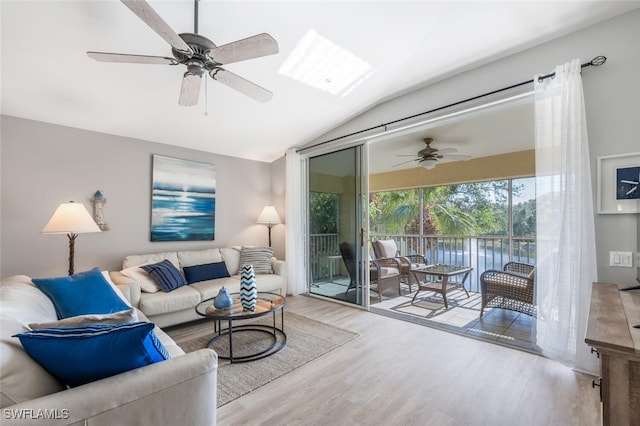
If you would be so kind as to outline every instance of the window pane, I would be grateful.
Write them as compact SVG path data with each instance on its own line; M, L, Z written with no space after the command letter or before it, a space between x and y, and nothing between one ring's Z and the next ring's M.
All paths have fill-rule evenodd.
M513 235L516 237L535 237L536 227L536 211L535 188L535 178L531 177L530 178L514 179L512 184L513 192L513 206L512 211L513 219Z
M339 206L337 194L317 192L310 192L310 234L338 234L338 212Z

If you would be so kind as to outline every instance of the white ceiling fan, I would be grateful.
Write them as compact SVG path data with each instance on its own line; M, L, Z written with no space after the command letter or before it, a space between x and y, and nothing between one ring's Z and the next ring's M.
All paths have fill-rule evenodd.
M198 34L198 0L194 0L194 33L185 33L177 34L157 13L145 0L120 0L124 4L171 46L173 57L112 53L88 51L87 55L96 61L147 64L185 65L187 69L183 77L179 100L181 106L192 106L198 103L203 73L207 73L213 79L260 102L266 102L272 99L273 93L221 67L223 65L279 53L278 43L269 34L264 33L219 46L204 36Z
M428 170L435 168L439 160L468 160L472 157L468 155L452 154L458 151L453 148L445 148L441 149L433 148L430 146L434 139L430 137L422 139L427 146L416 154L418 155L396 155L399 157L406 157L410 156L416 158L391 166L394 167L416 161L422 167Z

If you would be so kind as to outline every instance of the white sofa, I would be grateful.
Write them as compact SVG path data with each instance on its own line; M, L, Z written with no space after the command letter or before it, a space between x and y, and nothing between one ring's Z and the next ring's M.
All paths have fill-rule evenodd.
M195 306L202 301L215 297L223 286L231 293L238 293L240 289L240 275L242 247L227 247L197 250L177 251L127 256L123 262L123 270L110 272L113 281L120 286L128 286L132 305L140 310L153 322L162 328L203 318L195 312ZM144 291L144 281L151 280L147 273L141 270L140 266L160 262L168 259L182 274L184 267L220 262L224 262L231 277L202 281L180 287L170 292L158 291L152 292ZM285 295L287 287L286 262L270 257L272 273L255 273L258 292L272 292Z
M76 387L68 389L27 354L20 341L12 335L28 331L28 324L54 321L58 319L54 306L46 295L33 285L29 276L19 275L3 279L0 283L0 358L1 424L6 425L149 425L169 424L200 425L216 425L217 354L209 349L203 349L187 354L165 333L156 326L154 331L171 356L170 359ZM145 321L145 316L138 311L138 320ZM129 287L123 287L124 293L129 291ZM126 299L124 294L120 292L120 298Z

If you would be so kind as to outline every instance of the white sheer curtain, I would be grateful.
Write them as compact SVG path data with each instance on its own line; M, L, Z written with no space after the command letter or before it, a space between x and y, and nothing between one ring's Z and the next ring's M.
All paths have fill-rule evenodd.
M303 187L304 178L300 155L296 152L295 147L287 150L285 163L286 167L286 216L287 220L286 239L287 277L288 285L287 294L295 295L303 293L307 291L305 264L305 256L304 252L306 237L304 222L304 206Z
M537 248L536 297L538 307L538 314L535 328L536 342L544 355L561 362L578 370L594 373L598 371L597 360L584 342L590 299L592 282L597 281L594 216L589 154L582 84L580 61L577 59L556 68L554 77L540 82L535 75L535 113Z

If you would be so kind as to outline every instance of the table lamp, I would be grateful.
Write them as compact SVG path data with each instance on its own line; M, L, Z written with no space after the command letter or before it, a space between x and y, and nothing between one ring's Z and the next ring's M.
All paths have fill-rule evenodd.
M79 233L85 233L102 232L98 226L82 203L75 203L71 201L67 203L63 203L58 207L49 221L41 231L44 234L62 234L66 233L69 239L69 275L73 275L74 271L74 243Z
M268 235L269 247L271 247L271 229L272 225L282 223L277 211L274 206L270 205L266 205L263 209L258 218L256 223L261 224L266 224L268 227Z

